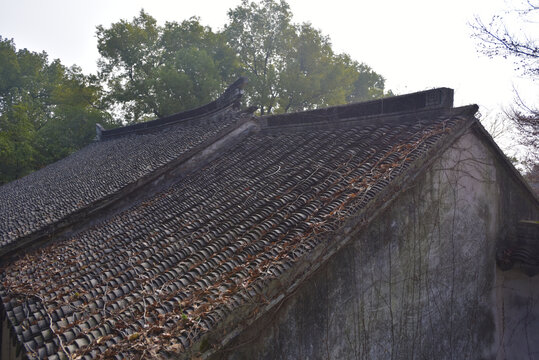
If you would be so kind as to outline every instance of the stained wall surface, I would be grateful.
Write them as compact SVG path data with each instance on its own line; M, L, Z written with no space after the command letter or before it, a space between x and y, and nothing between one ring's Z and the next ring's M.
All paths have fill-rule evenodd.
M537 359L539 356L539 276L530 277L519 271L512 270L507 272L497 271L497 311L499 327L504 330L499 332L499 349L497 355L497 359Z

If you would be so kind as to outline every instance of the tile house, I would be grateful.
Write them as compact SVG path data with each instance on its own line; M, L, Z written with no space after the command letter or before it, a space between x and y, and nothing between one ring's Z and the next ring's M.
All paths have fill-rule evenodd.
M217 100L200 108L146 123L112 130L98 129L98 140L67 158L0 188L1 359L173 358L178 359L286 359L535 358L539 357L538 209L537 198L476 119L477 105L453 108L453 90L442 88L372 101L290 114L256 117L238 107L246 79L239 79Z

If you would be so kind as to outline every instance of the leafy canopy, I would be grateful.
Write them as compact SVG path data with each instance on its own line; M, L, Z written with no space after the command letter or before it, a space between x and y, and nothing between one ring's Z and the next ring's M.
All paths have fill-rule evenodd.
M57 59L49 63L46 52L38 53L25 49L17 50L12 40L0 38L0 184L10 181L62 158L88 144L95 136L95 123L100 122L106 125L111 123L107 113L99 108L99 94L100 88L94 77L83 75L78 67L65 68Z
M237 63L234 52L225 44L222 36L213 32L209 27L202 26L197 18L191 18L180 23L168 22L163 26L158 26L155 19L142 10L139 15L130 22L123 20L106 29L100 25L97 30L98 48L101 58L98 64L101 78L108 88L107 99L110 106L118 108L125 122L129 123L142 121L171 114L196 107L209 102L215 98L234 77L237 72Z
M100 26L97 31L98 47L101 57L99 63L100 77L108 90L106 98L112 110L118 111L126 123L143 121L200 106L216 98L226 86L240 76L245 76L250 80L246 95L246 105L258 107L261 114L296 111L371 99L384 96L384 78L365 65L351 59L347 54L335 54L328 38L309 24L294 24L289 6L285 1L264 0L260 2L249 2L245 0L237 7L228 11L229 20L223 31L217 32L200 24L199 19L195 17L181 22L168 22L163 26L158 26L156 20L143 10L130 21L122 20L106 28Z
M229 44L235 51L240 59L242 73L250 79L251 86L248 96L248 101L259 107L261 114L276 112L297 111L370 99L384 95L384 79L366 65L353 60L346 54L335 54L328 38L310 24L292 24L292 14L288 5L285 1L264 0L258 3L243 0L241 4L228 12L229 20L224 31Z
M163 25L143 10L130 21L121 20L107 27L97 26L98 50L100 54L97 75L85 76L77 66L67 68L57 60L49 61L46 52L36 53L25 49L17 50L13 41L0 38L0 183L5 183L62 158L88 144L95 137L95 125L98 121L106 127L149 120L200 106L213 100L239 76L246 76L250 82L245 98L247 106L257 106L261 114L297 111L371 99L384 96L384 78L369 67L352 59L349 55L334 53L329 38L309 24L294 24L288 4L283 0L262 0L258 2L243 0L239 6L229 10L228 19L222 31L215 32L194 17L181 22L168 22Z

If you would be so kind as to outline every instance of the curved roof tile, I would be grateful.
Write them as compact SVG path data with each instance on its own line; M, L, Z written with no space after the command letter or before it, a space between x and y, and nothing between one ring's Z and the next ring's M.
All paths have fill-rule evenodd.
M470 121L470 117L441 111L437 115L400 117L393 121L349 123L345 126L305 126L305 116L301 117L302 131L291 131L290 127L266 123L261 130L246 137L225 154L180 179L172 186L97 225L65 241L54 243L8 265L3 274L0 295L13 331L23 344L28 358L61 359L67 354L75 358L127 358L143 352L149 356L181 352L217 326L232 312L247 304L262 306L272 299L264 297L269 283L287 271L316 247L331 243L346 221L360 213L444 139ZM114 160L120 170L110 170L117 176L97 173L95 183L120 188L125 181L120 174L131 178L152 169L184 151L184 146L172 147L171 143L185 144L198 143L228 124L220 120L202 129L180 127L158 135L136 135L89 146L63 163L57 164L39 173L51 184L47 192L56 191L53 179L61 169L71 168L77 176L91 176L71 164L82 159L107 164L105 155L92 157L93 151L113 156L115 149L132 154L130 158ZM26 178L8 190L30 186L32 178ZM58 208L66 207L56 194L48 200Z
M233 124L236 118L231 110L241 95L241 89L246 80L242 78L231 85L219 99L203 107L150 122L102 132L102 138L107 140L93 143L73 154L25 177L0 187L0 197L2 201L0 208L0 253L13 246L16 241L41 231L80 210L93 206L98 202L116 194L127 186L154 172L195 147L212 138Z

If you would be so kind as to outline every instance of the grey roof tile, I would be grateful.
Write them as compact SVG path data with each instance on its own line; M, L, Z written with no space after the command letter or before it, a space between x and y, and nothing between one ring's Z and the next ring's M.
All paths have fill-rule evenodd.
M285 126L268 124L239 142L225 154L179 179L175 184L99 224L64 241L51 244L7 265L1 277L0 294L3 308L29 358L61 357L65 350L72 356L125 358L145 351L150 354L182 351L189 347L203 334L213 329L233 311L254 301L262 304L269 300L260 297L269 281L279 277L320 244L331 241L344 222L363 208L415 162L436 146L437 142L469 119L442 112L419 120L415 117L401 118L377 125L360 121L339 127L308 127L304 114L301 119L304 129L292 132ZM159 145L165 136L147 137L146 133L118 139L126 142L135 150L137 140ZM173 140L185 136L203 136L199 131L171 134ZM209 124L210 131L218 131L218 126ZM120 145L112 139L105 143Z
M173 115L164 124L162 118L150 124L146 123L133 126L145 126L136 132L124 130L132 127L105 131L104 141L95 142L68 157L48 166L25 177L0 187L0 250L21 238L41 230L78 211L114 194L143 177L148 175L232 125L236 119L231 114L230 110L240 94L232 96L228 93L236 89L242 84L236 82L209 108L203 107L197 110ZM185 115L194 115L194 119Z
M125 358L144 351L149 355L184 350L241 306L255 302L261 306L271 299L261 297L269 281L281 276L316 247L331 242L345 221L356 214L437 144L445 135L452 133L470 118L441 110L434 115L400 117L378 123L370 121L349 121L341 126L309 126L309 116L320 119L316 111L299 115L300 130L290 128L296 118L288 116L259 119L261 130L250 134L228 151L206 165L182 176L173 185L69 239L51 244L7 265L1 276L0 295L3 309L29 358L63 358L66 351L73 357L93 358L104 357ZM200 126L174 126L156 133L133 133L92 145L67 159L1 190L8 193L23 188L34 181L46 185L62 172L109 186L118 186L134 179L185 151L191 142L200 142L233 122L221 120ZM64 199L39 193L38 198L56 208L74 206L74 199ZM110 174L86 173L86 168L76 164L78 159L102 163L100 169L111 169ZM55 188L51 182L49 191L70 191L60 181ZM3 241L16 241L12 230L3 233ZM132 154L137 160L113 155L118 151ZM351 116L350 108L340 107L339 112ZM23 225L34 220L22 215Z

